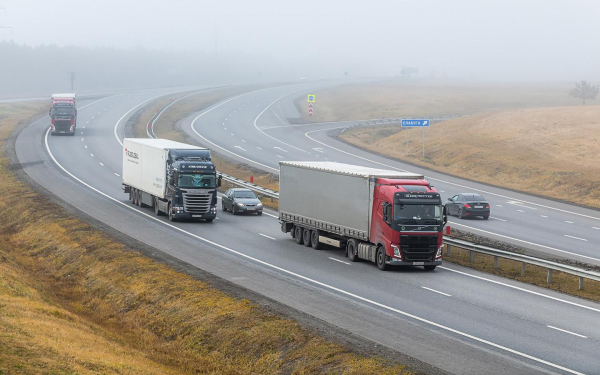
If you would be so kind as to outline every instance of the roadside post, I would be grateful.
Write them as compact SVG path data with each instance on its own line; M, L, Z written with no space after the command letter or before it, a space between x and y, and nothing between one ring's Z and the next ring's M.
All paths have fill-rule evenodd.
M430 120L428 119L402 119L401 127L407 127L405 128L416 127L422 127L423 131L422 132L422 154L424 158L425 150L424 129L425 127L429 127ZM407 140L406 141L406 156L408 156L408 129L406 129Z
M308 110L308 114L312 122L313 108L313 103L315 102L316 98L317 97L313 94L308 94L307 97L307 102L309 103Z

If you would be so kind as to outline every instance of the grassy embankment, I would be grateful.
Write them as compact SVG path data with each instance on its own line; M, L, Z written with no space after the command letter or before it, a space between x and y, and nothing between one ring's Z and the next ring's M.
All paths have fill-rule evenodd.
M581 106L579 101L567 95L567 87L527 87L528 92L519 86L496 86L474 90L469 87L414 87L414 97L408 95L413 86L383 84L366 86L359 85L347 87L347 93L343 88L326 90L317 94L332 114L327 120L413 116L434 116L445 114L486 112L441 122L425 130L425 157L422 157L421 130L409 131L409 157L405 153L406 133L397 126L365 127L350 130L341 135L340 139L371 151L438 171L486 183L588 206L600 208L600 166L594 159L600 152L600 105ZM360 105L364 97L374 97L368 104Z
M0 374L77 373L129 374L202 373L224 374L267 373L404 373L403 367L354 354L338 344L327 341L305 330L294 322L266 312L247 300L232 298L185 274L180 273L129 248L67 213L64 209L17 180L2 151L0 161L0 215L3 219L0 234ZM0 105L0 146L3 152L5 142L16 125L46 111L46 104Z
M164 138L186 143L193 143L178 126L177 122L191 114L200 111L228 98L255 90L260 86L244 86L246 87L225 88L198 94L181 100L171 106L155 123L154 132L160 138ZM245 164L236 163L220 155L218 150L213 150L213 161L218 171L250 182L250 177L254 177L255 184L277 191L279 187L277 178L271 174ZM146 137L145 128L149 118L153 116L157 108L161 108L170 101L153 104L142 112L135 126L135 132L141 137ZM273 202L268 199L263 199L263 203L273 208L277 208L277 201ZM224 183L223 188L234 187Z

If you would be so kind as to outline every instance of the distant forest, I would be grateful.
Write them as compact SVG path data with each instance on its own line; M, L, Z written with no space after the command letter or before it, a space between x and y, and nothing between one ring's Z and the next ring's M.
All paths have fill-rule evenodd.
M74 84L75 92L88 93L124 89L128 89L220 83L224 84L256 81L260 76L257 68L251 68L238 59L224 56L209 56L194 52L177 52L155 51L140 48L126 50L108 47L88 48L72 46L43 45L34 47L7 42L0 42L0 97L7 98L29 96L40 96L71 90L71 73L74 73Z

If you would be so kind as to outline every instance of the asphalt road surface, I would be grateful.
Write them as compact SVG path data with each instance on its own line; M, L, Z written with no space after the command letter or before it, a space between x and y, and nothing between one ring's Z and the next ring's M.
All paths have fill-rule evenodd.
M496 374L599 373L600 304L587 301L448 264L427 273L419 267L382 272L368 262L349 263L340 250L315 250L297 245L289 235L280 232L276 213L266 210L263 216L236 216L219 211L215 222L169 222L164 216L156 217L151 210L133 206L122 191L121 176L123 125L136 110L156 97L174 91L162 89L120 94L93 101L80 101L76 137L48 137L48 117L33 122L20 133L16 141L16 153L25 172L48 191L116 230L192 265L362 337L450 372L460 374ZM378 166L387 165L412 171L416 170L348 147L327 137L324 130L333 125L290 126L286 119L298 117L291 100L316 89L315 83L263 89L226 100L185 120L184 129L215 150L235 152L233 157L269 170L276 169L278 160L328 160ZM593 249L543 238L559 228L577 237L586 235L590 246L594 239L588 227L599 226L594 212L473 184L454 179L427 172L434 185L448 196L458 191L480 188L493 205L492 215L505 221L459 221L464 225L480 230L507 235L518 240L547 244L553 248L593 257ZM520 229L515 231L501 229L507 226ZM539 236L531 233L541 229Z

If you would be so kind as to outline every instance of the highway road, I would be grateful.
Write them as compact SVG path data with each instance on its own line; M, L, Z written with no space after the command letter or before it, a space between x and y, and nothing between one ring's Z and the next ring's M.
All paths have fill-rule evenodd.
M79 103L78 134L74 137L48 137L48 118L42 118L23 129L16 140L16 154L26 174L49 192L102 223L159 251L300 311L374 343L410 356L449 372L460 374L496 374L599 373L600 304L447 264L431 272L411 268L381 272L372 264L364 262L350 264L339 250L315 250L297 245L289 235L280 232L275 212L266 211L264 216L236 216L221 212L213 223L181 222L174 223L130 204L121 187L121 172L123 127L127 119L147 102L174 89L137 91ZM316 88L313 83L263 89L225 100L185 120L184 128L217 151L232 150L234 157L270 170L276 167L278 160L330 160L363 163L383 160L336 143L321 130L340 124L317 124L306 127L288 125L287 118L298 117L291 100ZM507 203L507 199L518 202L511 193L508 198L486 196L505 210L495 209L493 215L508 221L464 221L466 226L489 225L490 231L498 231L502 224L512 223L511 209L528 215L553 213L544 219L557 220L558 215L573 217L571 228L594 222L595 218L583 216L586 211L568 206L570 213L555 210L561 205L542 206L544 201L527 197L527 203ZM447 194L458 180L433 183ZM526 236L531 230L525 229L512 236ZM370 159L364 160L344 153L349 152Z

